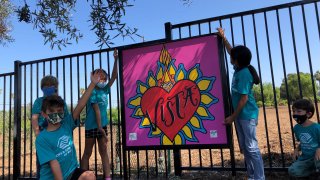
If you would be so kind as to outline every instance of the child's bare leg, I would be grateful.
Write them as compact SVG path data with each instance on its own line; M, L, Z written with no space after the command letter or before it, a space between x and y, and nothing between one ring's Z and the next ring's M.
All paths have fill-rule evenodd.
M81 160L81 168L87 170L89 169L89 160L91 156L92 152L92 149L95 142L95 138L86 138L85 141L85 148L84 153Z
M80 180L95 180L96 178L93 172L91 171L85 171L85 172L81 174L81 176L77 179Z
M110 177L110 164L108 155L107 150L107 141L105 137L102 137L98 139L99 151L101 158L103 166L103 170L105 175L105 177Z

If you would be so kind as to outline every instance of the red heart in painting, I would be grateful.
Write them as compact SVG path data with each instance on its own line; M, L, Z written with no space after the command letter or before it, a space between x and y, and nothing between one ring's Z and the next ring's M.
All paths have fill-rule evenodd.
M146 91L142 97L141 102L141 106L143 114L148 117L151 122L153 127L158 127L172 142L176 135L185 125L189 121L196 111L200 104L200 91L196 83L192 81L188 80L182 80L177 82L169 92L160 87L152 87Z

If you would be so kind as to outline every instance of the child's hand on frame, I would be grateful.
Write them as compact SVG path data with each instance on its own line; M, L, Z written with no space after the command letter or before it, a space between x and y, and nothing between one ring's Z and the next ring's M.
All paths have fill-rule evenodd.
M224 29L220 27L218 28L217 29L218 33L217 34L223 38L225 38L225 36Z
M113 56L114 56L114 60L117 60L118 58L118 50L116 49L114 49Z
M97 84L100 80L101 76L100 78L101 74L101 70L96 71L95 73L91 73L91 77L90 78L92 83Z
M320 161L320 148L317 148L315 155L315 160Z

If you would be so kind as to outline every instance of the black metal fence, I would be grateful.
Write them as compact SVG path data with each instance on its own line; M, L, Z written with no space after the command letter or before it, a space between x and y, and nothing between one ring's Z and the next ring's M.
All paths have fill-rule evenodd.
M291 162L289 154L295 145L295 141L292 130L293 124L290 105L293 100L292 96L294 92L290 89L291 80L287 74L296 74L298 79L294 84L300 98L308 95L314 101L316 108L314 119L319 122L319 96L317 92L317 83L314 77L316 71L320 69L320 41L319 0L302 1L233 14L173 25L166 23L166 38L162 40L180 39L208 34L215 32L215 28L221 26L226 29L226 34L232 45L244 44L251 49L253 57L252 63L257 69L263 83L260 87L260 97L261 105L258 130L259 145L262 152L266 170L272 170L285 171ZM36 170L35 139L31 126L31 116L32 104L35 99L43 94L39 91L40 81L43 76L50 74L56 76L59 81L59 93L72 111L81 95L89 83L90 72L97 68L103 68L108 72L112 71L113 58L111 49L99 50L27 62L15 61L15 73L0 74L0 98L2 98L0 121L0 138L3 142L0 148L0 172L2 179L11 179L35 177ZM111 93L109 97L110 139L108 146L112 173L114 177L124 177L123 154L126 158L128 178L138 178L169 177L173 170L177 172L195 170L203 170L244 171L245 167L237 143L237 139L234 135L234 157L232 157L229 149L191 149L181 150L174 153L170 150L143 150L122 152L121 140L122 135L120 105L119 81L118 79L111 89ZM80 161L84 149L84 127L81 126L74 131L74 140ZM95 147L90 167L99 177L102 173L102 167L100 158ZM229 58L225 52L227 72L230 78L233 71L229 63ZM173 157L181 156L180 163L182 167L174 167ZM230 158L236 158L236 168L232 168ZM312 91L307 91L305 81L306 76ZM267 84L272 88L267 89L263 84ZM278 88L282 83L281 93ZM302 72L306 74L302 76ZM282 93L282 97L278 96Z

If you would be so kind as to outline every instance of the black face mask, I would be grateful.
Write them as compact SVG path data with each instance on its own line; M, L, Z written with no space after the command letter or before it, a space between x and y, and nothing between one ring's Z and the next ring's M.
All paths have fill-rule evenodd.
M307 115L305 114L303 115L293 115L293 117L296 121L298 124L303 124L307 119Z

